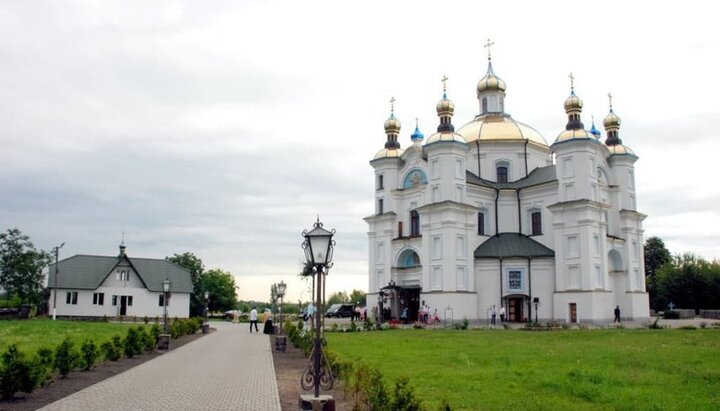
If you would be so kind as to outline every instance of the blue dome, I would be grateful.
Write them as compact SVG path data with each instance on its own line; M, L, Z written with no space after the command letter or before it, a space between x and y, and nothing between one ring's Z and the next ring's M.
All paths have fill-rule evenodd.
M412 141L422 141L424 138L424 136L420 131L418 127L417 125L414 131L410 136Z
M601 137L601 133L595 126L594 122L593 122L591 127L590 132L594 137L599 139Z

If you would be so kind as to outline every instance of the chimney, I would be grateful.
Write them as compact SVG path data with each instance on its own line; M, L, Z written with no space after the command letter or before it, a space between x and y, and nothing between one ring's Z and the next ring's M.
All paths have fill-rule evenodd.
M124 243L121 243L120 247L119 245L120 254L119 252L119 257L125 257L126 255L126 245L125 247Z

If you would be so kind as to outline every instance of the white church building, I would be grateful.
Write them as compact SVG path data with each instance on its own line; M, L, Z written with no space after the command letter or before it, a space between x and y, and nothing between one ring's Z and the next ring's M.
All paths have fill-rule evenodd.
M583 103L572 88L564 104L568 122L550 145L536 129L516 120L505 111L506 83L495 74L489 58L487 73L477 84L478 116L457 129L453 123L454 105L445 92L436 107L439 119L437 131L426 139L416 126L404 150L398 140L402 123L394 115L394 107L384 125L387 141L370 162L375 174L375 214L364 218L369 226L369 283L368 306L382 304L386 316L397 318L406 307L411 321L416 319L419 307L428 306L442 318L486 320L493 308L505 307L508 321L522 322L531 320L588 323L612 322L616 305L624 319L644 320L649 318L648 296L645 286L642 221L647 216L637 211L634 166L639 157L620 139L620 118L610 109L603 122L606 138L594 126L586 130L581 118Z

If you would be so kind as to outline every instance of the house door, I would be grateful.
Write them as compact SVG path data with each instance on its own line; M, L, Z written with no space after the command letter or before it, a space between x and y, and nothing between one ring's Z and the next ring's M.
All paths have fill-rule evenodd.
M577 312L576 303L569 303L570 323L577 323Z
M508 321L513 322L521 322L523 318L522 314L523 306L523 298L519 297L513 298L508 298Z
M127 315L127 304L128 296L121 296L120 311L120 315L123 316Z

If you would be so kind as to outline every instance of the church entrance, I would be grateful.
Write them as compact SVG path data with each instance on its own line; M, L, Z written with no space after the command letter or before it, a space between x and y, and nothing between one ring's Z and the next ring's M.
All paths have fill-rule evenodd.
M523 322L523 309L524 303L523 305L524 297L510 297L506 300L508 301L508 321L513 322Z

